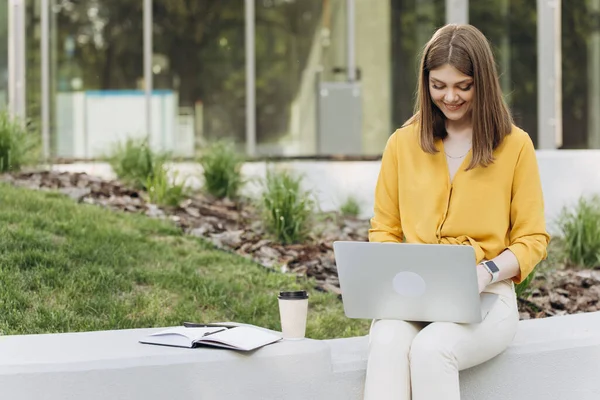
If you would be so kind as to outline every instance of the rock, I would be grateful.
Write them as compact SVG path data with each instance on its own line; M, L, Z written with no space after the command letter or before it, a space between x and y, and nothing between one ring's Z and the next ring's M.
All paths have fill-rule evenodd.
M201 225L196 228L191 229L187 232L193 236L202 237L207 237L209 233L210 233L214 232L214 228L212 224L208 223L202 223Z
M261 240L260 240L249 248L249 252L253 253L264 246L268 245L272 242L269 240L263 239Z
M185 209L189 207L193 202L193 200L191 199L186 199L179 204L180 208Z
M165 215L164 211L160 209L157 205L148 203L146 206L146 210L145 214L150 217L153 218L163 218Z
M186 212L186 213L195 218L199 218L200 216L200 212L197 208L193 207L186 207L182 209Z
M262 259L267 259L278 260L281 255L278 251L271 247L264 245L256 252L255 251L255 256Z
M529 313L525 312L520 312L519 315L521 320L527 320L531 319L531 317Z
M87 188L73 187L64 187L59 189L59 192L64 194L68 196L72 199L78 202L80 202L83 198L87 196L91 193L91 189Z
M553 308L560 310L567 308L567 307L571 301L566 297L559 294L554 293L550 293L550 303Z
M211 235L212 238L218 240L220 244L226 246L230 248L235 249L239 248L243 244L242 236L244 232L243 230L238 230L236 231L226 231L216 234Z
M342 293L340 287L339 289L339 285L335 285L328 282L324 282L323 287L326 291L334 293L338 295L341 295Z

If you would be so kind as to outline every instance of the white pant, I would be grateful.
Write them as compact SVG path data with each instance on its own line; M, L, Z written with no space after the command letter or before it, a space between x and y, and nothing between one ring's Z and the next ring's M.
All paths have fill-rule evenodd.
M499 293L499 298L482 323L473 324L461 324L441 322L431 323L417 323L394 320L375 320L371 326L369 337L369 352L364 395L365 400L460 400L459 371L482 363L503 352L513 339L516 332L519 317L513 282L509 280L489 285L484 292Z

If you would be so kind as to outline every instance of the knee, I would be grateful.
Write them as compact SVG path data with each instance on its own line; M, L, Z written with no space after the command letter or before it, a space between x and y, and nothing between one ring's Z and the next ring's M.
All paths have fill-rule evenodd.
M414 328L407 322L396 320L378 320L372 325L369 335L369 344L371 349L374 347L383 347L392 350L393 347L394 352L402 352L408 355L412 340L416 333Z
M434 332L426 329L416 336L412 342L409 353L409 359L411 366L418 367L422 366L422 367L426 368L433 363L443 362L450 365L458 365L456 358L452 349L448 342Z

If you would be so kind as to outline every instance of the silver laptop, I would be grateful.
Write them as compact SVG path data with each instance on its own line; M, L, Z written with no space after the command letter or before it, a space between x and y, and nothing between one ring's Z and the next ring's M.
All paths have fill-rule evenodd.
M494 294L478 293L475 252L471 246L461 245L386 243L369 242L335 241L333 245L345 315L350 318L381 319L396 319L410 321L472 323L481 322L489 312L498 296Z

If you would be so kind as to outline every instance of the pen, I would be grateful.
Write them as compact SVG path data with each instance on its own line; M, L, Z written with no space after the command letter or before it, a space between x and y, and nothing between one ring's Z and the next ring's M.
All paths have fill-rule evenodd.
M184 321L183 326L187 328L204 327L219 327L227 329L234 327L234 326L228 324L210 323L199 323L189 322L185 322Z
M222 328L224 329L221 329L217 331L204 333L202 336L203 337L209 336L217 333L222 332L227 330L227 328Z

